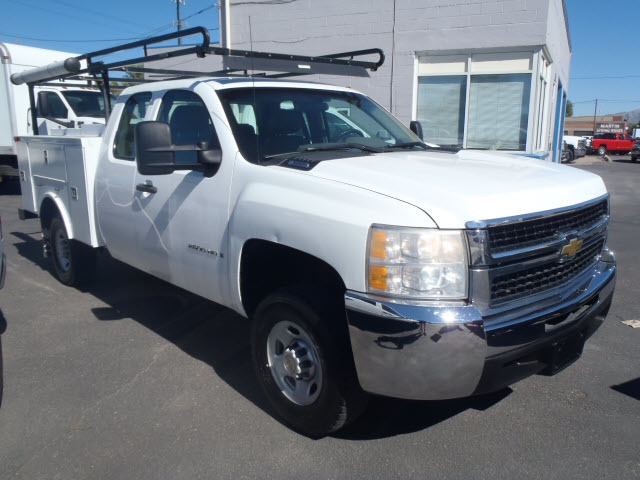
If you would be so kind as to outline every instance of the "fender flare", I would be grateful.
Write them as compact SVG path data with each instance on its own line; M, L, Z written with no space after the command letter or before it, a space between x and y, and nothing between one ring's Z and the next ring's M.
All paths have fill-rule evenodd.
M73 239L75 238L71 221L70 216L64 203L58 195L50 191L48 191L43 194L39 203L40 207L38 213L41 214L42 208L43 203L48 199L54 202L55 205L62 218L64 224L67 231L68 238Z

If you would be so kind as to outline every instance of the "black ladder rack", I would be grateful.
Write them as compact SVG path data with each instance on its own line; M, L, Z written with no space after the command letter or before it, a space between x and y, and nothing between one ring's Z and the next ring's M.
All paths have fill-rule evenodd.
M283 78L307 75L321 74L355 76L368 76L367 71L375 71L384 63L385 57L384 52L378 48L367 49L317 56L308 56L234 49L210 46L209 30L200 26L168 34L148 38L88 53L75 57L79 61L86 61L86 68L60 75L50 76L43 76L36 81L28 83L32 120L35 135L38 135L37 118L34 90L34 86L59 86L63 84L53 82L63 80L96 82L104 96L106 118L110 116L111 108L110 85L115 82L143 83L201 77L241 76L246 77L258 76L264 78ZM150 63L156 61L185 56L193 54L203 59L206 55L216 55L224 57L224 70L209 72L139 67L141 63ZM150 45L201 34L202 40L199 44L183 48L170 49L160 53L150 54L147 49ZM144 48L144 55L109 63L94 60L118 52L140 48ZM124 72L147 73L157 78L126 79L110 77L109 72ZM373 55L377 56L376 61L366 61L359 58Z

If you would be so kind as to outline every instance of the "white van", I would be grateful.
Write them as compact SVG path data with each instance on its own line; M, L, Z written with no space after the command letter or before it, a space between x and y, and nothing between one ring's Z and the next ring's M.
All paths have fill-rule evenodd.
M78 56L78 54L12 44L0 44L1 67L0 82L0 180L4 177L17 177L17 161L15 145L15 138L33 134L32 119L29 103L28 85L14 85L10 79L12 74L60 60ZM86 124L105 124L103 95L99 89L74 82L56 82L61 86L46 86L36 87L35 93L38 112L38 126L40 133L47 134L59 129L76 128Z

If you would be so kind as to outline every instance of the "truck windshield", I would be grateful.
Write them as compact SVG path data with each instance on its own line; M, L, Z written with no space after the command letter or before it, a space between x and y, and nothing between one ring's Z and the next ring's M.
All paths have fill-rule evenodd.
M417 136L381 107L366 97L355 93L325 90L263 87L222 90L218 92L241 153L249 161L256 162L275 156L305 152L347 149L351 148L360 152L385 151L397 148L419 148L422 144Z
M92 91L63 91L62 93L74 112L78 117L105 117L104 98L102 92ZM112 103L115 103L116 98L112 95Z

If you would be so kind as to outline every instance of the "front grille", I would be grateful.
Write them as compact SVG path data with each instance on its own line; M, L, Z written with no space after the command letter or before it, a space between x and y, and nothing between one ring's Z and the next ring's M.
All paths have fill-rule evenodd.
M511 301L536 294L563 284L575 277L594 263L600 254L604 245L604 239L600 239L580 250L574 257L570 257L562 263L558 260L541 265L512 273L497 276L491 280L491 301L493 305Z
M492 253L499 253L542 244L557 239L559 233L565 232L582 231L596 224L608 215L608 201L604 200L598 203L567 212L505 225L489 227L488 231L489 247Z

